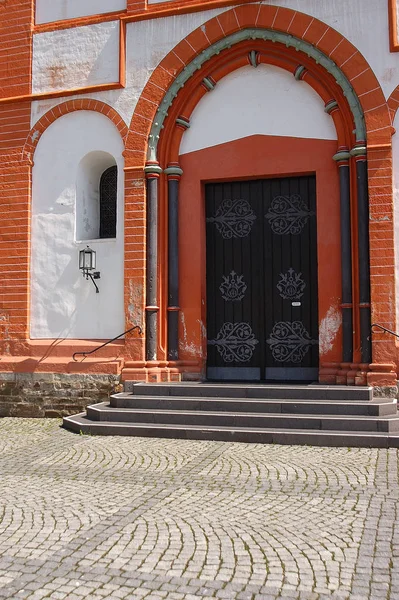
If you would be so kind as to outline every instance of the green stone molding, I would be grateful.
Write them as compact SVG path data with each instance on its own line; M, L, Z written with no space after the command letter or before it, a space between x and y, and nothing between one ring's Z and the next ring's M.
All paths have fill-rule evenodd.
M298 65L294 73L294 76L297 81L301 80L307 70L303 65Z
M181 117L180 117L176 119L176 124L180 125L185 128L187 129L190 128L190 122L187 120Z
M253 50L249 53L249 55L248 56L250 64L255 68L259 67L258 66L258 63L257 58L259 53L257 51Z
M167 175L174 176L172 175L179 176L183 175L183 171L180 167L174 166L172 166L165 169L164 172Z
M157 160L157 148L161 131L169 109L180 90L193 75L197 71L210 59L224 50L249 39L269 41L280 43L304 53L331 74L342 89L351 110L355 124L356 140L364 142L366 134L363 111L355 91L346 77L336 64L321 51L309 43L286 33L257 28L247 28L234 33L220 40L202 52L191 61L176 78L165 94L156 115L149 135L148 154L148 160ZM214 84L209 80L213 88Z
M156 174L159 175L163 173L163 170L159 165L155 164L149 164L151 165L147 165L144 167L144 171L146 175Z
M358 145L360 146L355 146L350 152L351 157L366 156L367 154L367 149L365 145Z
M338 107L338 104L336 100L331 100L325 105L325 109L324 110L327 114L331 114L331 113L334 109Z
M212 91L215 87L215 83L210 79L211 78L205 77L202 82L208 90L208 91Z
M351 155L352 154L348 151L340 151L333 156L333 160L337 162L343 161L347 161L350 159Z

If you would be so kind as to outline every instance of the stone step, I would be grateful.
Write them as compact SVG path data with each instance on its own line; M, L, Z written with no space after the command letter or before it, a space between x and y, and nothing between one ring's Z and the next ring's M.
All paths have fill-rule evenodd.
M251 428L245 427L237 429L231 427L211 426L204 427L191 425L171 425L147 423L103 422L99 421L93 422L86 417L84 413L70 417L65 417L63 421L64 427L75 432L91 435L110 435L148 437L197 440L208 440L253 443L274 443L279 444L351 447L377 447L382 448L399 447L399 434L393 434L385 432L358 432L329 431L294 429L290 430L281 429Z
M126 382L125 390L135 395L201 397L216 397L274 399L283 399L332 400L355 401L368 401L373 399L373 391L372 387L330 386L317 384L303 385L246 384L185 382L181 383L154 383Z
M286 399L274 399L226 398L220 397L216 398L171 396L154 396L148 395L140 396L129 393L123 392L111 396L110 405L114 408L159 409L166 410L227 411L231 412L276 413L350 415L378 416L393 415L397 414L397 399L384 398L367 401L326 400Z
M399 431L399 416L376 417L372 419L368 416L324 415L310 415L262 413L215 411L203 411L144 409L118 408L110 407L108 403L100 403L87 408L87 417L95 421L143 423L155 423L168 425L219 426L236 428L247 427L251 428L284 429L312 429L346 431L370 431L393 432Z

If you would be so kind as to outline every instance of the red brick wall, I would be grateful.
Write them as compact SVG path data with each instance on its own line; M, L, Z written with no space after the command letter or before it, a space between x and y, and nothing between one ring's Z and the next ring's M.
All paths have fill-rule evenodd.
M0 336L4 341L2 351L6 350L10 339L26 338L28 323L29 232L30 226L30 168L27 161L22 162L22 149L30 128L30 102L2 103L1 98L29 95L31 88L31 63L33 16L33 0L8 0L0 3L0 192L0 278L1 282L0 295Z

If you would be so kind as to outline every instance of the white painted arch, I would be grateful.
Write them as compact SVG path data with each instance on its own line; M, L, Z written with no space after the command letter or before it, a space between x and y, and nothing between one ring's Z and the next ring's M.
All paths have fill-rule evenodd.
M63 116L49 126L40 138L34 157L32 180L31 289L31 338L107 339L116 336L124 331L123 274L123 207L124 189L123 166L123 142L117 129L111 121L102 114L91 111L77 111ZM83 200L77 196L86 188L77 184L82 160L93 153L112 157L118 168L117 235L115 239L97 239L80 241L75 235L76 205ZM102 273L99 282L100 293L96 294L92 283L84 279L78 269L78 252L88 244L97 254L97 269Z
M337 136L332 118L325 113L323 102L316 92L305 82L298 81L287 71L271 65L260 65L256 68L249 66L243 67L229 74L216 84L216 88L203 97L193 112L190 121L190 128L184 133L179 154L184 154L254 135L285 136L302 138L336 140Z

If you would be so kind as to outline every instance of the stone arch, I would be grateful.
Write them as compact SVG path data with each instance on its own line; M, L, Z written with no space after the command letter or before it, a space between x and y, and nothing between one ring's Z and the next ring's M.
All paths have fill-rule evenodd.
M96 100L85 98L70 100L57 105L53 107L42 116L32 128L25 143L22 154L23 159L32 161L35 150L41 137L48 127L59 118L69 113L81 110L87 110L101 113L113 122L122 137L123 141L125 141L128 131L126 124L122 118L114 108L103 102Z
M195 107L209 90L209 85L214 86L227 75L239 68L248 65L256 67L260 64L274 65L290 73L296 80L305 82L315 91L325 104L325 111L332 117L336 130L339 150L348 150L357 143L363 146L366 135L362 110L356 98L351 98L356 111L352 112L346 98L345 93L330 74L323 81L323 67L313 63L309 57L302 55L299 64L297 50L264 38L261 30L245 30L245 39L229 49L230 38L226 38L227 52L217 53L208 60L203 70L195 68L193 74L186 80L192 69L184 70L168 92L157 112L150 133L147 157L150 161L158 160L163 167L168 162L178 161L179 147L184 130L184 121L187 124ZM180 94L174 99L176 89L182 87L184 82L184 94ZM354 123L357 123L357 136L353 135ZM254 33L248 39L248 31ZM197 62L193 61L193 66L197 68ZM356 114L356 122L353 112Z

